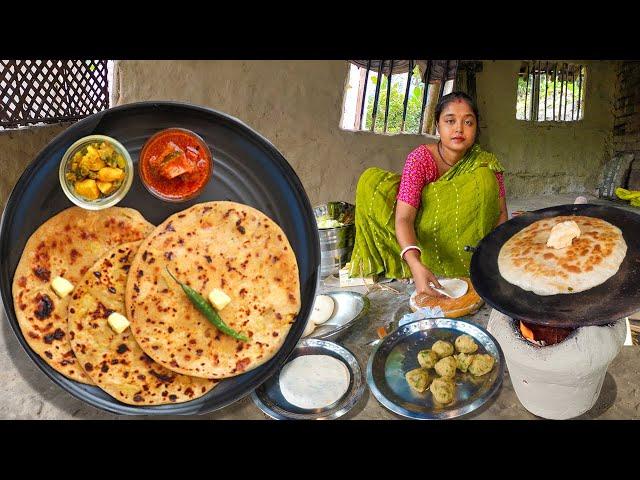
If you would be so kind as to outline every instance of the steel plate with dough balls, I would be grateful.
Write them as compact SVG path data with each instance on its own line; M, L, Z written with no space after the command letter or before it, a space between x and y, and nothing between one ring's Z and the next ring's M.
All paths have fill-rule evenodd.
M498 258L499 272L506 281L539 295L573 294L587 290L603 283L609 278L616 274L626 254L627 247L620 229L602 219L585 216L558 216L537 221L522 230L509 239L500 250ZM546 245L552 230L557 225L568 221L575 222L581 234L577 238L573 238L568 246L557 249Z
M492 307L510 317L527 322L563 328L571 328L589 325L604 325L632 314L640 310L640 234L640 215L614 207L585 204L577 205L564 205L535 211L513 218L499 226L481 240L472 256L470 269L472 282L479 295ZM502 246L516 234L537 221L559 216L578 216L599 218L620 229L627 248L626 254L617 272L604 282L592 288L578 293L541 296L506 281L499 272L498 257Z
M142 239L155 228L137 211L127 208L114 207L98 211L91 211L72 206L44 222L30 237L21 255L13 280L13 297L16 316L22 332L30 347L53 368L67 377L88 384L93 383L78 364L72 351L67 328L67 309L72 293L62 298L58 297L51 287L51 281L59 275L76 286L88 269L110 248L121 243Z
M272 143L238 119L209 108L177 102L159 102L155 101L126 104L97 113L75 123L61 133L45 146L20 177L6 202L0 229L0 289L7 320L27 355L46 376L67 392L97 408L118 414L177 415L204 414L224 407L247 395L280 369L300 339L315 296L320 264L320 251L318 232L310 202L300 181L292 167ZM201 202L229 200L256 208L275 221L285 233L296 256L301 292L301 305L299 317L305 321L293 323L280 349L272 359L263 365L239 376L221 381L215 388L203 396L185 403L156 406L130 406L117 401L98 387L71 380L53 368L31 348L19 325L14 307L12 285L15 271L29 237L45 222L72 205L62 190L59 181L59 163L66 150L78 139L93 134L102 134L117 139L128 151L134 164L136 174L128 194L117 206L137 209L147 221L157 225L173 214ZM199 135L210 149L213 157L213 170L211 178L199 196L182 203L164 202L155 197L145 188L137 174L137 166L141 148L150 137L159 131L174 127L185 128Z
M505 363L503 353L498 343L493 336L482 327L463 320L442 318L419 320L403 325L385 337L371 354L367 364L367 382L376 399L385 407L395 413L409 418L425 420L455 418L472 412L480 408L497 393L502 383ZM409 385L405 376L407 372L420 367L417 357L421 350L430 349L437 340L448 341L453 345L458 337L464 334L471 336L478 347L477 354L490 354L496 362L490 371L483 376L474 376L468 372L457 371L454 379L455 385L453 402L446 404L441 404L435 401L429 389L421 393L414 391ZM430 369L429 374L432 379L438 376L434 369Z
M114 332L107 319L114 312L125 316L125 289L129 270L135 254L141 241L121 244L110 250L87 271L75 289L69 307L69 333L72 347L80 364L95 383L106 392L121 402L132 405L158 405L184 402L203 396L215 386L216 381L177 374L161 366L144 353L135 340L129 327L121 333Z
M142 243L133 261L126 292L126 306L133 333L140 347L157 362L176 372L199 377L222 379L250 371L269 360L280 348L300 309L300 289L295 255L284 233L278 225L258 210L233 202L206 202L174 214L156 228ZM247 336L248 342L235 339L219 330L195 307L180 286L168 273L167 269L181 282L190 286L206 299L213 289L220 290L230 297L230 303L218 312L221 318L230 328Z

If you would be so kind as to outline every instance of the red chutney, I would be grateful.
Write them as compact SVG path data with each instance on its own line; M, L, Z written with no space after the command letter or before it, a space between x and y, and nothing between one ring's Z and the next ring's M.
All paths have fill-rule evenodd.
M196 195L208 181L211 175L212 167L212 158L208 146L195 134L185 129L169 129L160 132L150 138L143 148L140 155L139 166L141 178L146 187L153 193L168 200L176 201L189 199Z

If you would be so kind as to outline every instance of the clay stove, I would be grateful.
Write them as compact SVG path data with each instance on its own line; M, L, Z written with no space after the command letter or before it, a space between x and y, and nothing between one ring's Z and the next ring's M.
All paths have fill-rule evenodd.
M527 410L536 415L548 419L567 419L576 417L590 410L598 399L608 366L617 355L624 343L627 332L625 319L603 326L589 326L572 329L551 329L518 322L494 309L490 315L488 330L498 341L503 351L513 386L519 400Z
M599 396L608 366L618 354L627 336L626 316L640 309L640 235L640 215L613 207L586 204L576 205L561 205L531 212L504 223L485 236L473 251L470 268L471 280L478 294L489 304L498 308L491 313L488 328L502 348L514 389L522 405L535 415L550 419L565 419L577 417L593 407ZM514 235L536 221L563 215L580 215L601 218L621 229L627 246L626 255L616 274L605 282L586 291L568 295L537 295L507 282L500 273L498 263L499 250ZM531 323L521 330L519 318ZM544 322L555 328L539 328ZM525 336L533 337L534 341L526 340Z

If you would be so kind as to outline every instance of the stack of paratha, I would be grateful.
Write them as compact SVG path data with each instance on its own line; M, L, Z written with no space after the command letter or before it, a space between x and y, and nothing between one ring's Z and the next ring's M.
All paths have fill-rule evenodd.
M13 283L13 297L16 315L23 334L33 350L55 369L70 378L85 383L93 383L77 362L71 347L67 326L67 309L73 293L59 299L51 288L51 281L58 275L76 285L91 266L107 251L114 246L124 243L143 239L155 228L144 219L140 213L133 209L116 207L95 211L72 207L59 213L40 226L28 240L16 270Z
M73 207L48 220L29 239L17 268L13 286L14 305L21 328L31 347L55 369L71 379L95 384L120 401L135 405L153 405L186 401L205 395L221 379L241 374L267 362L279 350L300 308L300 285L295 255L283 231L272 220L253 208L232 202L210 202L197 205L173 215L155 229L136 210L114 207L97 212ZM232 301L219 313L226 325L248 336L249 342L242 342L220 332L193 305L178 284L168 276L165 266L181 281L195 289L206 299L213 288L221 289ZM75 284L72 293L61 299L52 291L51 282L58 275ZM126 316L132 324L119 335L109 325L107 319L113 311Z
M498 265L500 273L505 280L535 294L542 295L569 294L584 291L601 284L617 273L626 254L627 246L620 229L602 219L584 216L559 216L538 221L533 223L516 234L505 243L499 252ZM580 236L574 239L568 247L557 249L546 246L552 228L557 224L566 221L574 221L580 229Z
M95 383L112 396L125 403L136 405L146 404L150 405L186 401L202 396L215 385L216 381L191 377L173 372L162 367L143 352L128 329L119 334L113 331L106 320L113 311L125 315L125 290L128 272L140 241L119 245L111 250L90 269L76 288L69 306L69 332L71 344L80 364Z

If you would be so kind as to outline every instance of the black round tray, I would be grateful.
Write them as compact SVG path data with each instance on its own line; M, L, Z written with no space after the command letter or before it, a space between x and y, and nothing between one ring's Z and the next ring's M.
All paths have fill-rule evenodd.
M73 125L50 142L24 172L13 189L4 210L0 230L0 291L7 317L19 341L30 357L49 378L76 397L106 411L122 414L202 414L224 407L247 395L280 369L298 342L312 307L318 280L320 257L319 239L314 215L309 200L297 175L279 151L265 138L235 118L208 108L176 102L141 102L116 107L93 115ZM301 310L281 348L269 362L242 375L224 380L205 396L185 403L144 407L129 406L114 399L99 388L70 380L52 368L28 346L15 316L12 294L13 276L27 240L40 225L57 213L73 205L64 194L58 180L58 164L67 148L78 139L91 134L103 134L115 138L127 148L136 166L141 148L148 138L158 131L170 127L182 127L198 133L210 147L214 160L212 177L202 194L187 202L175 204L161 201L150 194L142 184L137 173L129 193L118 205L137 209L150 222L157 225L170 215L200 202L219 200L230 200L254 207L273 219L285 232L297 258L301 290Z
M640 310L640 215L614 207L583 204L579 205L563 205L530 212L509 220L484 237L475 250L471 260L470 270L471 280L478 294L493 308L512 318L532 323L565 328L608 324ZM627 246L627 252L618 272L602 284L585 291L576 293L541 296L525 290L504 280L498 270L498 255L504 243L519 231L538 220L560 215L582 215L600 218L620 228Z

